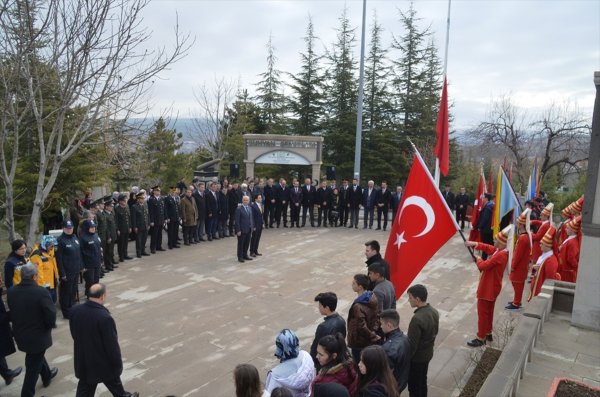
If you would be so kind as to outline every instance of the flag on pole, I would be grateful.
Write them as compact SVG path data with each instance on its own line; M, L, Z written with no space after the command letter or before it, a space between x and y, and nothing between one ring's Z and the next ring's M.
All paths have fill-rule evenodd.
M385 256L390 266L391 282L395 285L396 298L400 297L409 286L430 258L455 234L459 227L419 153L415 150L415 154L402 199L388 239Z
M474 202L472 215L471 222L473 226L471 229L469 237L469 241L473 241L480 242L480 232L475 228L477 224L480 213L482 206L482 199L484 194L486 193L485 180L482 167L481 169L478 187Z
M486 193L493 194L493 164L490 168L489 177L487 182L487 186Z
M434 154L439 161L439 169L442 175L447 176L449 169L449 130L448 107L447 80L445 75L444 78L440 105L438 113L436 127L437 139Z
M516 220L521 212L521 208L520 203L513 189L503 168L504 167L499 167L496 191L496 202L494 212L493 233L494 237L499 231L502 218L511 211L513 211L513 224L516 224Z

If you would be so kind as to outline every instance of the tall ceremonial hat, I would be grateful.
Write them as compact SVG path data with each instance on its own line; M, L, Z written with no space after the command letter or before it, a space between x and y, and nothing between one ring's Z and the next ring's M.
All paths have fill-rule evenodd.
M549 204L545 206L541 213L541 215L548 216L546 217L552 218L552 216L554 205L553 203L549 203Z
M509 225L497 233L495 237L498 241L505 245L506 245L508 240L509 234L511 234L511 230L513 227L513 225Z
M570 206L568 206L561 211L561 216L566 219L570 219L573 216L571 212L571 204L568 205Z
M553 247L554 238L556 233L556 229L554 226L550 226L546 233L545 234L542 238L540 242L540 244L550 248Z
M579 214L582 212L584 201L584 196L582 195L579 199L572 203L571 204L571 211L574 215Z
M576 216L578 217L575 217L571 220L567 222L565 226L577 233L578 232L580 231L581 225L581 216Z
M530 218L531 210L530 208L526 208L519 216L517 220L517 223L520 225L525 225L529 222L527 222Z

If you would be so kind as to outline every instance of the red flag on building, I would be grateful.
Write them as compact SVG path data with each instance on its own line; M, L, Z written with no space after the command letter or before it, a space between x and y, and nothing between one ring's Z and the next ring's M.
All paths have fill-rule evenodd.
M438 112L436 128L437 135L437 139L434 153L437 159L439 159L439 167L442 175L447 176L449 169L449 130L448 107L447 82L445 75L443 85L440 107Z
M477 224L481 208L482 200L483 195L486 193L485 189L485 179L483 173L483 169L481 169L480 178L477 191L474 202L473 210L471 220L473 226L470 232L469 241L473 241L480 242L480 235L479 231L474 228Z
M401 296L431 257L454 235L459 228L442 195L418 152L416 152L408 179L405 187L404 194L391 230L386 249L385 258L390 265L391 280L395 287L397 299Z

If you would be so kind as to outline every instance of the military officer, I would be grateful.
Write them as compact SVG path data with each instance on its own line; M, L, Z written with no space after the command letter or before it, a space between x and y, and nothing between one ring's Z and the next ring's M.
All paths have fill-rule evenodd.
M170 189L170 194L165 200L165 207L168 236L168 248L170 249L177 248L181 248L178 244L178 235L180 219L179 206L179 197L178 192L176 187L172 186Z
M116 219L113 210L113 203L112 196L104 196L104 215L106 222L106 238L103 242L104 265L106 269L113 270L118 267L114 259L114 246L117 239L117 234Z
M128 255L127 251L129 234L131 232L130 219L130 211L127 202L127 195L121 194L118 198L118 205L115 209L115 215L117 231L117 244L119 260L120 262L131 259Z
M131 208L131 224L136 236L136 255L139 259L143 256L149 256L145 249L147 238L148 236L149 220L148 210L145 204L145 194L143 192L136 194L136 203Z
M149 232L151 241L150 244L150 250L153 255L157 251L165 251L162 247L162 234L163 226L167 221L165 219L165 203L161 195L161 190L159 185L152 187L152 195L148 200L149 227L150 226Z

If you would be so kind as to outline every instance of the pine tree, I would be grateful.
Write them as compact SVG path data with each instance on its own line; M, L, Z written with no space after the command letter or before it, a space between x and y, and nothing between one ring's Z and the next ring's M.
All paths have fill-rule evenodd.
M304 41L306 45L306 52L301 54L301 71L297 74L289 74L292 81L290 85L292 92L292 96L290 100L290 110L294 117L292 124L292 130L294 134L301 135L311 135L319 133L322 129L323 109L323 76L319 62L323 57L316 54L314 49L315 41L317 38L314 34L314 28L311 16L309 16L308 24Z
M165 185L176 183L185 173L185 163L178 151L182 145L181 140L182 134L173 129L168 129L162 116L154 123L154 131L150 132L144 143L144 148L142 152L146 154L147 162L147 169L149 173L147 176L147 182L156 182Z
M327 163L337 166L339 174L346 177L352 175L354 159L357 94L357 83L355 75L356 65L352 50L355 40L354 29L350 27L350 22L347 16L347 9L344 9L340 20L340 25L337 31L337 40L329 56L330 66L328 72L327 90L328 94L326 108L328 117L326 130L324 136L324 156Z
M277 60L274 52L275 48L272 43L272 35L270 35L267 45L267 71L259 75L263 79L257 85L257 90L258 94L256 98L261 108L261 118L266 127L266 133L284 133L286 129L284 116L285 116L284 96L281 92L282 85L281 76L281 71L275 68L275 64Z

